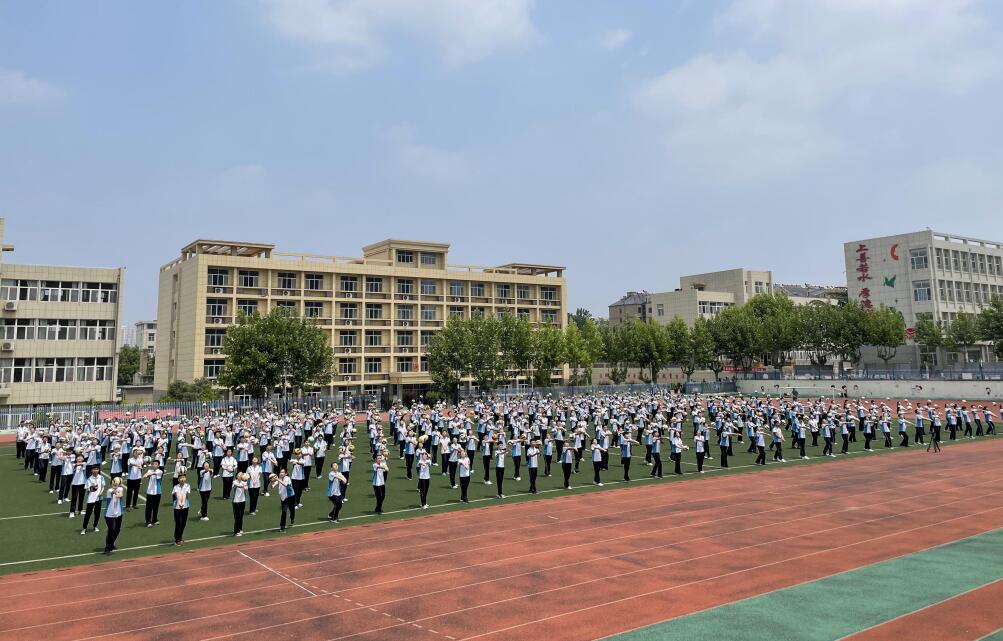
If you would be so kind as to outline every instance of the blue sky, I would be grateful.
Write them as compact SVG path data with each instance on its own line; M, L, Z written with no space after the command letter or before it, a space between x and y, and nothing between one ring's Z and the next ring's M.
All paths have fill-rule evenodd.
M567 264L571 305L600 313L626 289L671 290L682 274L741 266L772 269L779 282L845 283L841 247L843 241L928 227L1003 240L1002 3L970 0L661 0L648 2L567 0L290 0L147 3L0 0L0 206L16 261L127 267L126 322L155 316L157 269L197 236L274 243L282 250L357 256L362 245L391 236L452 242L451 262L492 265L515 261Z

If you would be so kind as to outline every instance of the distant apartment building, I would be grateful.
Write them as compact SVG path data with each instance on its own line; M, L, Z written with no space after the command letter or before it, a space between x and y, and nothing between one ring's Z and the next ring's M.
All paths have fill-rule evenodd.
M796 305L803 305L815 302L819 302L834 305L846 300L847 296L847 287L816 285L805 283L807 284L774 284L775 291L784 293Z
M141 351L153 355L155 351L156 338L157 332L157 321L146 320L137 322L134 326L135 344Z
M537 325L548 323L564 327L567 321L567 288L563 266L514 263L491 268L448 264L449 244L390 239L364 247L363 256L350 258L278 252L273 245L230 241L197 240L182 249L179 257L160 268L154 389L161 394L173 380L216 379L224 366L223 339L227 328L242 314L266 313L274 307L284 307L313 321L329 335L336 359L334 378L315 393L326 395L364 395L388 393L407 400L431 387L426 350L430 338L445 325L446 319L510 313Z
M854 241L843 244L847 278L848 298L870 308L885 306L895 308L903 314L908 332L912 331L918 318L925 316L948 324L960 314L976 314L995 296L1003 296L1003 242L976 239L928 230ZM920 361L919 347L912 344L900 349L895 361L916 364ZM967 361L991 361L996 359L988 345L978 345L967 356ZM937 360L942 364L949 355L942 352ZM950 358L959 358L958 354L951 354Z
M124 269L13 264L0 261L0 296L2 332L0 339L0 405L36 406L91 401L112 402L116 397L117 341L116 333L120 323ZM3 219L0 219L0 246L3 239ZM13 246L3 245L3 252L13 251Z
M680 287L673 291L657 293L631 292L613 304L609 305L609 322L619 324L633 318L645 321L649 320L664 324L678 316L691 325L698 318L712 318L729 306L743 303L756 294L773 292L772 272L740 269L722 271L680 277Z

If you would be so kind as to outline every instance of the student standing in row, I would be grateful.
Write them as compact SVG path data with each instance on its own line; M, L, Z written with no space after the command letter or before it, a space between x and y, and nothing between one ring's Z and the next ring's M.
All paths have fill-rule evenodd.
M201 521L209 521L208 509L214 475L209 462L207 461L203 463L202 469L198 474L198 489L201 503L199 516ZM180 474L179 476L179 484L180 482Z
M111 554L116 548L115 544L117 540L121 527L125 493L121 485L121 478L112 479L111 487L106 491L106 497L108 500L104 516L107 530L104 554Z
M152 527L159 524L159 508L160 504L163 472L160 468L159 460L154 459L151 464L151 468L145 472L144 477L147 481L146 494L145 519L147 527Z
M332 508L328 515L328 519L333 522L337 523L339 514L343 504L342 493L343 486L347 486L348 480L338 471L338 462L332 462L330 471L328 475L328 489L327 491L329 500L332 504Z
M593 438L590 447L591 451L591 455L594 472L593 484L601 487L604 484L601 482L600 471L603 465L603 454L606 450L602 446L596 438Z
M418 479L418 487L421 509L428 509L428 495L430 486L430 482L432 461L428 453L422 449L420 451L417 463Z
M639 445L638 441L632 439L628 428L620 435L619 444L621 459L621 464L623 468L623 480L628 483L630 479L629 473L632 457L632 445Z
M286 532L287 517L290 525L294 525L295 519L296 505L295 492L292 484L292 480L288 476L284 467L280 467L277 475L273 475L270 480L270 484L272 488L277 490L281 508L280 521L280 532Z
M472 470L471 465L471 460L467 453L463 451L458 461L459 483L461 492L460 501L464 503L469 503L467 494L470 482L470 478Z
M233 535L238 537L243 535L243 520L246 508L247 492L248 487L247 482L249 475L245 472L238 472L235 477L232 487L232 503L234 522L233 531Z
M564 479L564 489L570 489L570 478L573 468L575 457L574 452L572 448L563 448L560 457Z
M530 482L529 493L533 494L537 493L536 483L538 472L540 449L539 450L540 440L535 440L530 442L529 446L526 451L528 473Z
M191 488L187 482L187 477L185 473L180 473L178 477L178 484L172 488L174 521L175 525L174 534L175 545L182 545L184 542L183 536L187 522L190 504L189 499L191 492ZM210 475L210 484L212 479L211 470L207 461L206 465Z
M389 471L389 467L382 454L378 454L373 465L372 485L376 502L375 514L383 514L383 505L386 495L386 475Z
M86 502L87 504L81 534L86 534L87 527L91 516L93 514L94 519L93 527L95 532L99 532L99 520L101 516L102 497L105 490L105 483L98 467L91 468L91 474L86 483Z

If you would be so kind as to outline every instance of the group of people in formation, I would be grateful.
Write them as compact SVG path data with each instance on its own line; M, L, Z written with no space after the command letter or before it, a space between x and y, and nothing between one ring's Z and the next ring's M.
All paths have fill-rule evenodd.
M655 393L593 394L479 400L455 405L395 404L385 416L372 406L364 413L323 410L224 412L194 418L112 419L36 425L26 420L16 430L16 456L59 505L67 504L69 519L81 518L80 535L100 531L102 516L106 530L104 553L114 552L125 512L138 511L141 500L146 527L157 527L165 492L173 509L174 543L182 546L190 511L197 504L196 518L207 522L214 485L232 506L233 536L242 536L245 515L256 515L261 498L277 494L280 532L293 525L311 481L326 482L330 521L336 522L348 497L357 436L367 435L375 513L383 514L392 460L397 460L407 480L415 480L421 509L427 508L433 467L466 504L471 480L478 476L503 499L506 479L521 483L525 467L530 495L538 493L537 478L559 472L568 490L586 458L592 465L592 483L602 487L612 452L619 457L623 481L630 482L633 459L642 457L650 477L663 478L663 453L667 453L674 474L681 475L683 452L693 450L697 474L717 455L719 467L727 469L736 444L746 441L757 465L767 465L767 448L774 462L784 462L787 448L806 460L808 448L821 447L821 456L846 455L860 436L866 452L881 438L884 448L924 445L937 452L945 429L950 440L995 434L996 405L948 404L942 411L933 403L854 400L685 395L664 391Z

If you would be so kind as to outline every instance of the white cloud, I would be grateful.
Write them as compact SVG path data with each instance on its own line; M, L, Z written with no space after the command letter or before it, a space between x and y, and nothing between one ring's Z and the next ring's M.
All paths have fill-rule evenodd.
M466 176L467 164L464 157L461 153L435 146L418 142L414 130L406 126L399 126L390 129L383 133L383 137L389 144L398 163L409 172L427 178L444 181L456 180Z
M538 41L538 35L530 17L532 0L263 0L268 24L284 37L313 45L321 49L327 63L340 71L352 71L377 63L385 54L389 35L404 34L436 46L447 64L460 65L477 61L504 50L521 49Z
M996 40L979 14L977 3L967 0L737 0L715 19L716 33L733 46L697 54L684 63L643 84L634 95L636 107L660 121L672 146L733 176L784 173L826 157L842 148L846 142L834 122L841 107L866 108L869 98L911 89L962 94L999 72Z
M604 34L600 42L601 47L607 50L616 50L628 43L632 36L631 31L624 29L615 29Z
M0 68L0 104L35 104L60 99L63 95L63 91L57 87L37 79L32 78L21 72Z

